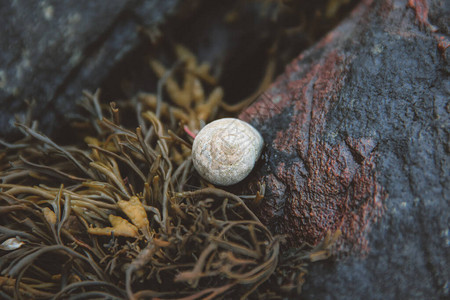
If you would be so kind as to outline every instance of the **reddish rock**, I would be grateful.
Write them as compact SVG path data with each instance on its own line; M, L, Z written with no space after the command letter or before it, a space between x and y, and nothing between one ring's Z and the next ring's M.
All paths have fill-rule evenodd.
M287 234L291 246L297 246L304 242L317 243L328 230L342 229L343 234L339 243L342 253L358 254L339 259L311 264L301 299L449 299L449 244L450 162L448 136L450 120L449 97L450 93L449 34L449 0L382 0L377 1L362 1L348 18L313 47L303 53L287 67L285 72L259 100L241 114L241 118L249 121L261 131L266 143L263 161L248 180L252 183L260 181L266 185L266 194L258 210L259 215L276 233Z
M366 237L371 226L383 212L383 203L386 193L377 181L376 165L379 153L377 149L382 133L378 127L370 128L371 118L360 97L376 99L384 89L395 87L398 74L393 70L385 78L385 85L372 86L369 80L360 85L353 70L367 63L366 59L370 60L371 69L367 75L381 67L389 71L390 65L384 65L383 58L387 53L383 38L379 36L368 37L380 27L392 37L405 40L418 39L427 34L440 41L435 48L445 52L444 44L445 38L441 38L428 20L429 5L427 1L385 1L362 1L349 18L310 49L304 52L287 67L284 74L279 77L260 99L242 113L240 117L250 122L261 131L266 143L265 162L257 174L257 180L266 184L267 192L265 200L259 208L259 217L276 232L287 234L290 246L297 246L303 243L316 244L324 237L327 231L341 230L343 234L339 242L341 250L367 253L368 247ZM362 134L357 130L331 130L326 123L335 109L344 115L348 107L355 107L356 113L360 110L361 115L356 117L367 133ZM355 98L348 99L349 88L356 92L351 95ZM359 94L358 90L365 89L371 92ZM400 12L408 17L399 18ZM382 20L386 25L375 24ZM370 25L376 30L369 32Z
M344 43L348 41L350 32L356 29L354 19L362 17L366 12L367 3L363 3L354 12L352 18L327 35L313 48L302 54L287 67L286 71L258 101L241 114L241 118L251 122L262 131L267 145L266 154L268 165L259 180L265 182L269 193L259 212L260 217L279 233L287 233L291 245L297 246L303 243L316 244L324 237L327 231L335 231L339 228L343 233L343 240L352 241L341 245L347 249L356 247L360 250L366 249L365 233L369 226L382 212L382 189L377 183L374 168L376 142L369 137L348 137L344 140L334 143L323 135L328 113L339 99L339 93L348 75L347 65L353 60L354 55L350 55L343 49Z

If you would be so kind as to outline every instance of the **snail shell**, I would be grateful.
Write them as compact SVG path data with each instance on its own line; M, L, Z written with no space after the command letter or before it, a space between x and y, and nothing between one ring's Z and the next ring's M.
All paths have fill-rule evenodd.
M263 139L259 132L249 124L238 119L232 118L224 118L212 122L207 125L199 132L194 140L192 151L192 157L194 166L198 173L205 179L214 184L225 186L237 183L244 179L252 170L261 153L263 145Z

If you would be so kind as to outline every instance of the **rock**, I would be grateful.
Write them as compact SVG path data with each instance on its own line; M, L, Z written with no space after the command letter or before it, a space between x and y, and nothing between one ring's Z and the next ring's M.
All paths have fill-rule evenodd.
M259 210L259 216L277 233L288 234L290 247L306 243L317 244L327 231L341 229L343 233L338 245L338 258L332 261L312 264L302 295L306 299L432 299L448 297L449 263L449 219L450 175L448 134L450 87L448 1L424 1L383 0L379 1L362 1L347 19L312 48L304 52L286 68L285 72L260 99L239 116L260 131L266 143L265 160L251 180L266 183L266 197Z
M74 112L76 105L76 99L80 97L83 89L96 90L113 67L128 53L137 47L139 40L137 26L156 27L165 21L167 15L175 14L181 6L178 0L126 1L111 0L107 3L87 1L36 1L30 2L14 1L0 7L0 16L2 20L2 33L0 37L0 102L2 106L0 113L0 137L9 137L13 134L14 114L24 115L27 111L25 100L35 99L37 104L33 116L41 122L40 129L50 135L55 128L65 123L67 116Z

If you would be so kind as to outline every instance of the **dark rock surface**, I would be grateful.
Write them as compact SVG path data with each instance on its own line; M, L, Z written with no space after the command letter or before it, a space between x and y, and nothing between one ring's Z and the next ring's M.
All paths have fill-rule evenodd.
M82 89L95 90L109 73L112 67L139 44L137 26L145 26L149 28L156 28L169 16L185 8L178 0L126 1L105 1L7 1L0 6L0 15L2 26L0 37L0 102L2 106L0 113L0 137L9 136L13 132L14 114L26 114L26 100L35 99L37 104L34 112L35 118L39 120L43 131L50 135L56 124L62 125L76 106L76 99L80 97Z
M317 243L328 230L342 229L343 234L338 246L342 253L352 254L332 261L312 264L301 296L306 299L427 299L449 298L448 281L450 277L449 222L450 175L449 146L449 112L450 86L448 1L414 1L385 0L362 2L348 19L312 48L299 56L256 103L240 116L252 122L261 132L267 145L264 163L256 176L266 184L266 197L260 211L260 217L276 231L289 234L291 246L304 242Z

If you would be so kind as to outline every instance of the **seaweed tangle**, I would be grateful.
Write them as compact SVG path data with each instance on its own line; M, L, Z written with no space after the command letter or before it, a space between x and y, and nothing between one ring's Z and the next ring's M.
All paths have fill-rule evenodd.
M196 67L191 55L181 50L179 62L168 71L154 61L150 62L160 75L157 95L139 95L130 102L139 126L133 130L120 125L120 110L114 102L107 108L100 106L99 93L92 94L85 92L84 106L88 112L84 124L76 126L85 143L61 146L39 132L36 124L28 118L17 124L25 137L14 143L0 142L3 149L0 155L0 297L6 299L77 299L81 298L136 299L160 298L166 299L259 298L276 298L300 293L308 262L327 258L339 233L330 235L318 246L282 251L283 236L274 236L249 208L261 199L263 191L255 195L239 196L205 183L193 170L190 154L191 141L189 126L194 130L216 116L221 100L221 88L213 89L212 96L204 97L197 78L213 81L207 74L207 67ZM183 70L187 83L181 88L171 79L172 73L177 68ZM162 87L167 88L173 103L162 101Z

